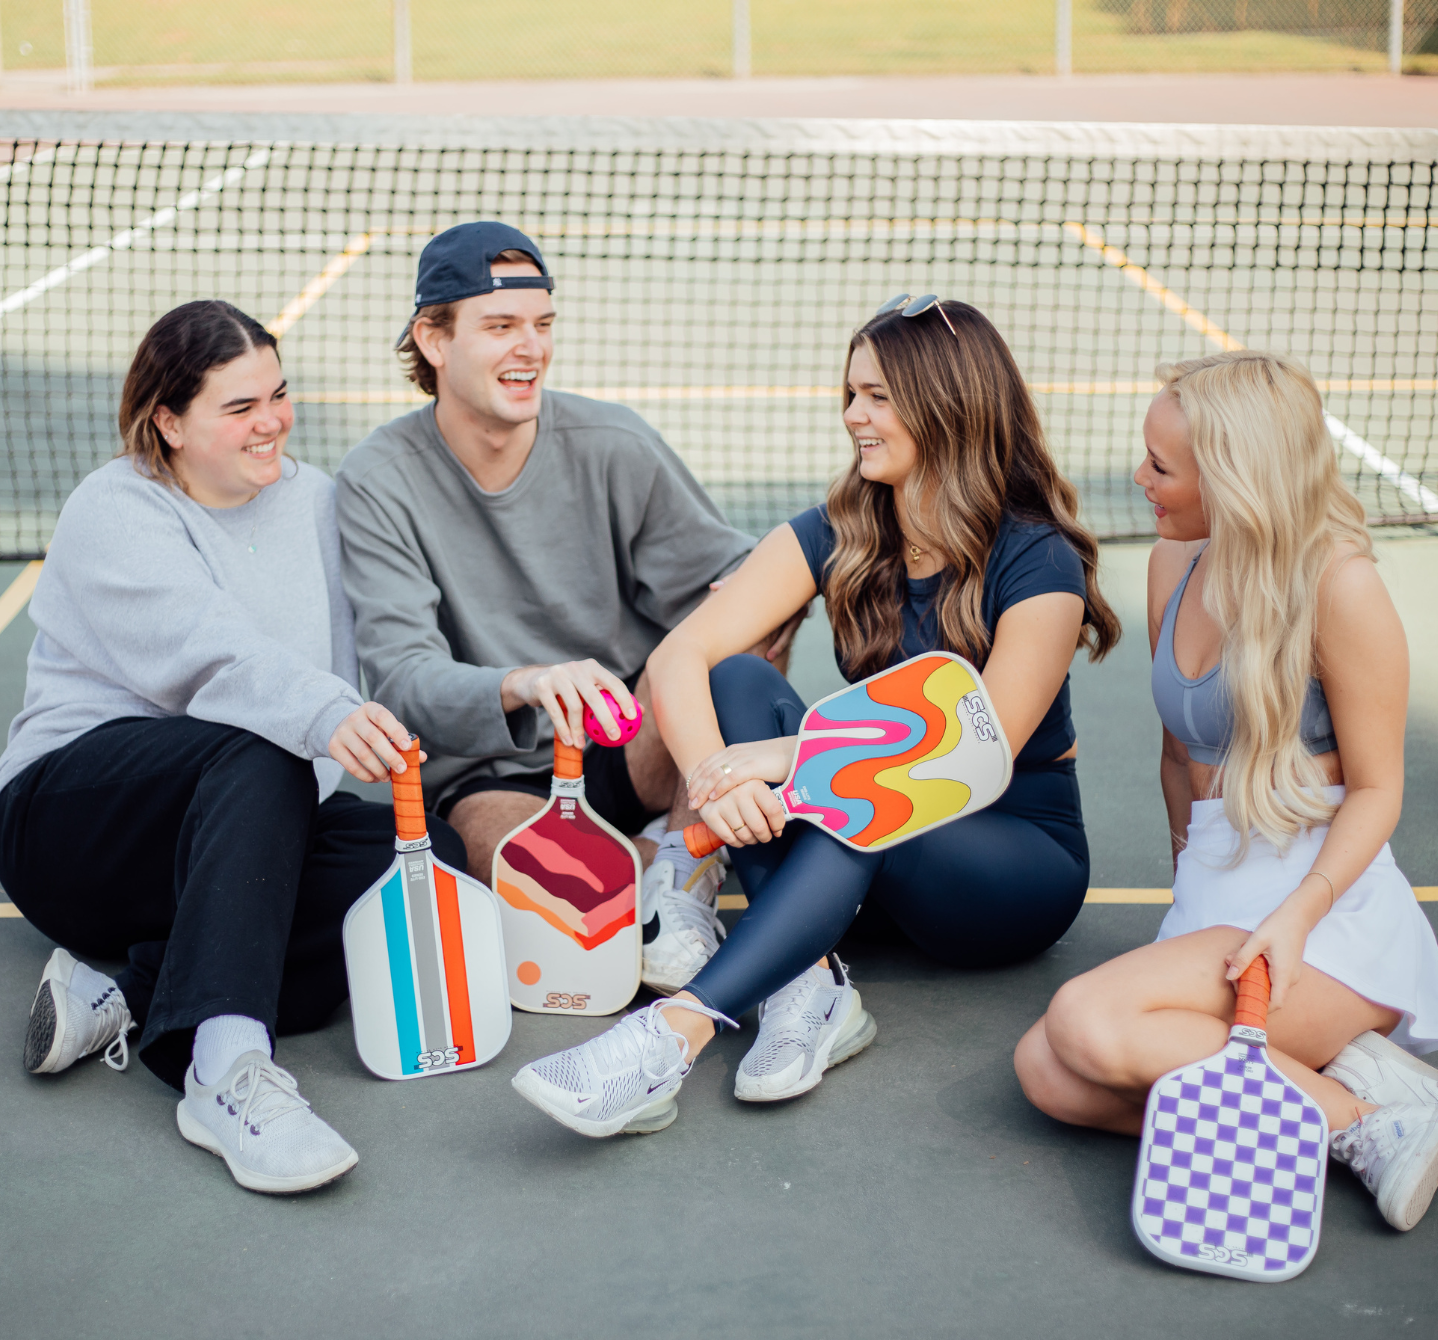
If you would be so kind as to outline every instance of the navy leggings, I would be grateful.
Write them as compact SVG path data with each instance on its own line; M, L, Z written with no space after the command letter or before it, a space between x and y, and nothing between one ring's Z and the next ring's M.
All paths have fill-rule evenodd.
M734 1018L756 1006L834 948L868 897L924 952L953 967L992 968L1032 957L1057 941L1077 917L1088 885L1089 862L1073 759L1017 768L1006 794L987 809L875 854L855 852L805 821L790 822L781 837L768 843L729 849L750 905L715 955L686 988L711 1008ZM805 707L789 683L765 659L745 654L726 659L711 671L711 693L725 743L747 742L796 734Z

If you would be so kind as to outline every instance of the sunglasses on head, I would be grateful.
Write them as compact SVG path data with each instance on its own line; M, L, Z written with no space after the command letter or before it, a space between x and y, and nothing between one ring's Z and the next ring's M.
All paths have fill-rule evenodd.
M945 324L957 339L957 333L942 306L940 298L933 294L913 298L908 294L899 294L884 303L875 312L875 317L887 315L899 310L902 317L911 318L919 316L936 307Z

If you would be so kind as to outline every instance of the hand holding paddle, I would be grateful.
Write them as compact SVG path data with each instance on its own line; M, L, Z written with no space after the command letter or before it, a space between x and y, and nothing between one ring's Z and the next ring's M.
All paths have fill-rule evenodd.
M347 716L335 730L328 744L329 755L362 782L383 782L394 772L403 773L408 765L404 746L394 743L410 741L410 732L380 703L371 701L363 704ZM415 744L418 763L426 761L427 755L419 751Z
M1158 1258L1185 1268L1260 1282L1286 1281L1304 1270L1317 1252L1328 1154L1328 1125L1323 1111L1274 1066L1267 1052L1265 1027L1271 986L1267 960L1259 955L1238 980L1235 1018L1226 1047L1211 1057L1175 1069L1156 1081L1148 1095L1131 1208L1132 1227L1141 1244Z
M805 819L856 850L871 850L913 837L991 804L1006 789L1012 772L1011 752L977 669L961 657L945 651L915 657L825 698L804 713L787 778L773 795L787 818ZM720 836L702 822L685 829L686 847L699 858L724 845L724 838L766 823L770 804L758 805L752 782L745 785L737 807L741 825Z

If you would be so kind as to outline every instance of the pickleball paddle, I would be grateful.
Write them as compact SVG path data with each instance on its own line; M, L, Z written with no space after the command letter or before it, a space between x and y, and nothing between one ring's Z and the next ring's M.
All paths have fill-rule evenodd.
M505 959L499 908L493 894L479 882L434 857L426 829L417 737L403 750L407 771L391 777L396 821L396 857L387 872L349 908L342 930L356 1046L363 1064L378 1077L398 1080L457 1071L480 1065L498 1053L509 1038L512 1017L505 985Z
M1153 1084L1147 1100L1131 1210L1132 1225L1141 1244L1160 1259L1184 1268L1259 1282L1281 1282L1297 1275L1311 1263L1318 1249L1328 1150L1328 1125L1322 1109L1274 1066L1267 1052L1266 1020L1270 990L1268 962L1260 955L1239 978L1236 1016L1225 1047L1213 1056L1172 1070Z
M636 898L642 876L639 854L626 837L592 810L585 796L582 751L555 738L551 798L540 812L511 831L494 850L492 885L500 900L510 999L516 1007L532 1012L609 1014L626 1007L638 989L643 936L636 915ZM613 707L623 738L612 742L587 715L586 730L601 746L620 747L630 724ZM639 728L636 714L630 735Z
M1005 791L1012 773L1011 751L977 670L961 656L946 652L929 652L899 664L826 697L808 709L801 720L794 760L787 780L776 790L788 818L809 821L852 848L869 851L908 839L989 805ZM685 829L685 842L691 854L701 858L724 844L701 822Z

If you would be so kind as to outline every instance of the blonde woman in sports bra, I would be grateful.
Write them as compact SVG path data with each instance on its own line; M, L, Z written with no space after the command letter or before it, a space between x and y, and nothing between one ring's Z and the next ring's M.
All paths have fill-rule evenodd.
M1159 537L1148 567L1153 696L1164 725L1160 774L1175 855L1174 902L1155 940L1067 983L1016 1048L1015 1066L1029 1100L1060 1121L1137 1135L1148 1089L1159 1075L1220 1050L1233 1017L1235 979L1259 953L1268 957L1273 983L1268 1029L1274 1062L1324 1109L1332 1132L1331 1153L1361 1177L1392 1227L1408 1230L1423 1216L1438 1184L1438 1073L1415 1058L1438 1048L1438 942L1387 846L1401 811L1408 660L1404 631L1376 568L1361 506L1341 479L1316 386L1305 368L1286 357L1243 351L1167 365L1144 425L1146 454L1134 477L1154 508Z

